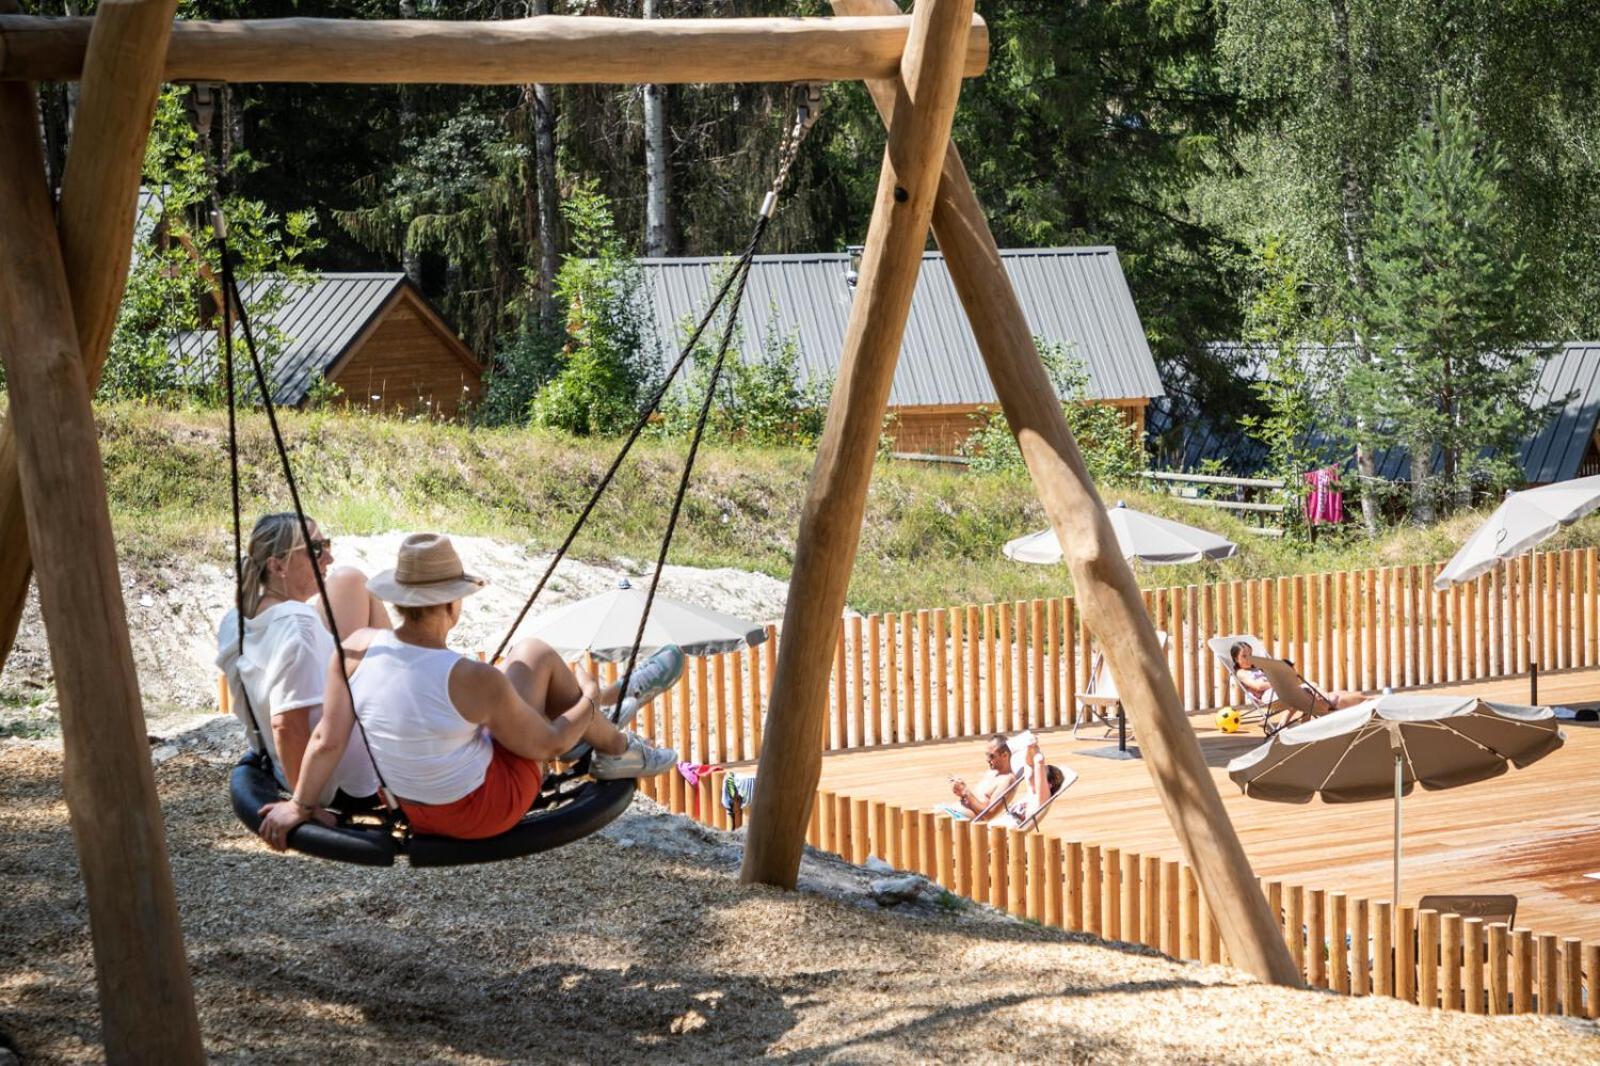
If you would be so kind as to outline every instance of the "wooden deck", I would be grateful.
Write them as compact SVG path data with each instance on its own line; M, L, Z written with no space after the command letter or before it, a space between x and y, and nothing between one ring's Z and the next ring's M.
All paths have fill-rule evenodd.
M1403 894L1412 901L1428 893L1513 893L1519 898L1518 926L1593 942L1600 938L1600 880L1585 874L1600 874L1600 726L1565 721L1566 746L1533 766L1483 783L1440 792L1414 791L1404 802ZM1393 803L1285 805L1246 798L1227 777L1224 766L1233 757L1261 742L1259 728L1238 736L1219 734L1208 717L1192 718L1220 792L1258 874L1369 899L1386 899L1391 895ZM1081 777L1042 823L1045 834L1175 859L1182 856L1142 763L1093 757L1082 753L1109 744L1095 728L1075 743L1067 730L1045 733L1044 748L1050 761L1073 767ZM978 777L983 769L983 740L969 739L825 756L820 788L924 810L949 800L948 776ZM1565 705L1600 700L1600 669L1541 676L1542 703ZM1526 678L1444 688L1508 702L1527 702Z

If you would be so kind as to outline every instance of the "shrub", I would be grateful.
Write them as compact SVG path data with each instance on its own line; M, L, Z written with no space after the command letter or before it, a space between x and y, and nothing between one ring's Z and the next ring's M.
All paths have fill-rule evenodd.
M1063 400L1063 412L1092 477L1101 486L1136 484L1147 465L1139 427L1128 422L1116 407L1091 401L1088 391L1088 375L1084 361L1071 357L1062 345L1038 339L1039 351L1059 395ZM1022 471L1026 468L1018 445L1002 413L982 408L974 418L978 425L959 450L974 472Z
M563 213L571 229L576 254L566 258L556 277L556 291L566 306L567 344L555 357L560 369L532 399L528 411L534 424L582 435L618 433L633 421L656 362L645 349L647 331L639 298L641 281L638 267L616 234L609 203L592 182L579 186L563 204Z
M763 446L810 446L819 437L824 420L832 381L822 380L801 383L798 336L780 330L773 315L758 358L750 360L739 359L740 335L735 331L720 379L707 426L707 436ZM699 416L715 357L715 340L696 347L691 385L676 391L663 406L660 428L667 435L688 435Z

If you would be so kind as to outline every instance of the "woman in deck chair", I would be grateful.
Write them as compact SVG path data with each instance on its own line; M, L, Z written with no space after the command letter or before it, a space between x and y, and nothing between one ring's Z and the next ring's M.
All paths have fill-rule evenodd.
M1235 679L1258 705L1269 708L1280 699L1269 677L1254 661L1252 645L1245 640L1230 645L1229 655L1232 662ZM1310 701L1309 714L1317 716L1356 705L1365 698L1361 694L1319 689L1313 685L1302 681L1300 686Z

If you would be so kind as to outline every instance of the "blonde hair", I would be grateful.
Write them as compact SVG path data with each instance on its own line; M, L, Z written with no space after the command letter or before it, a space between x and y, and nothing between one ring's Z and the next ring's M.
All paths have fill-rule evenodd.
M241 585L242 611L245 617L253 617L267 592L265 585L269 560L286 558L304 544L297 515L292 512L263 514L256 522L252 530L246 554L241 563Z

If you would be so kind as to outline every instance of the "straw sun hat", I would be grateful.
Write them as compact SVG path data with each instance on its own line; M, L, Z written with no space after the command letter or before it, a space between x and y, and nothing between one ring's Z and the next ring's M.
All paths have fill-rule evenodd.
M418 607L450 603L479 591L488 584L486 579L465 572L458 554L447 536L429 533L417 533L407 536L400 546L395 567L378 573L368 581L368 589L382 600L400 606Z

